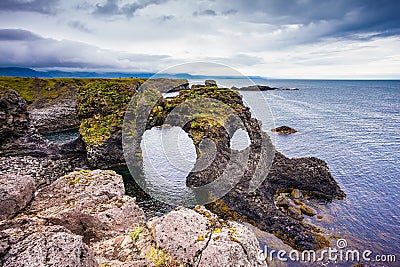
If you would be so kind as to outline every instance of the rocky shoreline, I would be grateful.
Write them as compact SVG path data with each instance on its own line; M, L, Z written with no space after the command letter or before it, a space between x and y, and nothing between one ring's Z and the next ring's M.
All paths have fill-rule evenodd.
M122 122L126 106L144 81L132 79L128 82L109 81L89 83L77 89L76 107L62 105L56 109L54 105L40 109L29 109L25 100L15 91L6 87L0 87L1 159L0 174L1 178L0 199L4 203L0 215L0 266L19 266L33 261L56 266L109 266L173 266L186 265L209 266L266 266L265 262L256 260L260 248L254 233L240 222L247 222L278 237L285 243L298 250L319 249L330 244L317 227L304 223L303 216L313 216L317 212L307 206L307 199L312 198L332 200L346 196L331 175L325 162L316 158L289 159L274 149L269 139L235 90L219 88L209 81L207 85L197 86L189 90L186 84L173 83L165 87L179 88L179 95L166 101L158 92L160 98L152 112L147 127L161 126L172 109L186 100L202 96L218 99L235 109L250 137L249 158L246 166L236 166L238 173L244 172L236 186L221 199L206 206L192 209L179 207L161 217L154 218L146 222L143 211L135 202L135 198L126 196L122 178L113 171L105 170L125 164L122 149ZM206 155L207 151L200 144L204 137L211 137L217 145L217 156L210 166L203 170L191 172L187 179L187 186L197 186L209 183L224 169L232 152L229 147L229 135L221 128L204 119L182 127L192 139L198 151ZM44 133L75 128L78 124L81 138L60 146L49 142L42 138L39 132ZM250 190L250 180L255 176L267 175L265 179L255 191ZM69 115L64 124L57 124L67 109ZM264 172L265 165L271 159L270 172ZM178 125L181 121L177 118L167 123ZM35 247L40 247L39 252L33 253ZM156 89L162 80L153 84Z

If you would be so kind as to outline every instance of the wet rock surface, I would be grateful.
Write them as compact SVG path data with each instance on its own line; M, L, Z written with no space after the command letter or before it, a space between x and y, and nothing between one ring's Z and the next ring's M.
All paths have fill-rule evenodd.
M281 134L292 134L297 132L298 131L290 127L286 126L281 126L273 129L270 130L273 132L275 132Z

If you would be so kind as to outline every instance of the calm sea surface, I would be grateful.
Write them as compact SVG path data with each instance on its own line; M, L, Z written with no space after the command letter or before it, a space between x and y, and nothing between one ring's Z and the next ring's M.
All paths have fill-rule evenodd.
M277 87L300 88L300 91L265 91L263 94L272 112L276 126L289 125L299 132L288 136L276 135L276 148L288 157L316 156L327 162L333 176L347 195L346 199L328 204L326 212L331 215L332 223L329 227L340 233L349 233L365 245L374 247L384 252L398 253L400 249L400 90L400 81L334 81L312 80L255 80L255 84L263 84ZM220 80L219 83L229 87L236 84L234 80ZM251 92L247 92L245 97L251 97Z

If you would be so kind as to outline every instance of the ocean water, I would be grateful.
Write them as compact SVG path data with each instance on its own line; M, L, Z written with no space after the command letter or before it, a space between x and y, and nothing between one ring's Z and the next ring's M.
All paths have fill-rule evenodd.
M255 80L254 83L278 87L301 88L297 91L266 91L262 93L273 114L273 119L276 126L287 125L299 131L292 135L276 135L276 148L288 157L317 157L326 161L333 176L347 195L347 199L334 201L325 206L330 219L326 226L337 233L352 236L363 246L384 253L398 253L400 249L400 89L400 81L359 81L285 80ZM221 80L217 82L228 87L238 84L236 80ZM252 97L250 92L245 92L245 98ZM243 81L243 85L249 82Z

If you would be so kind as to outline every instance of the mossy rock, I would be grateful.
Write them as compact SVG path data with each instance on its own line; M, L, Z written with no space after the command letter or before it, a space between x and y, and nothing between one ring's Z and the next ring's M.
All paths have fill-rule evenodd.
M129 104L137 89L144 81L143 79L129 79L125 80L103 80L93 82L79 88L78 93L78 100L77 107L78 115L81 120L81 123L79 131L84 141L87 145L92 145L97 146L101 145L115 133L122 133L122 127L124 115Z

